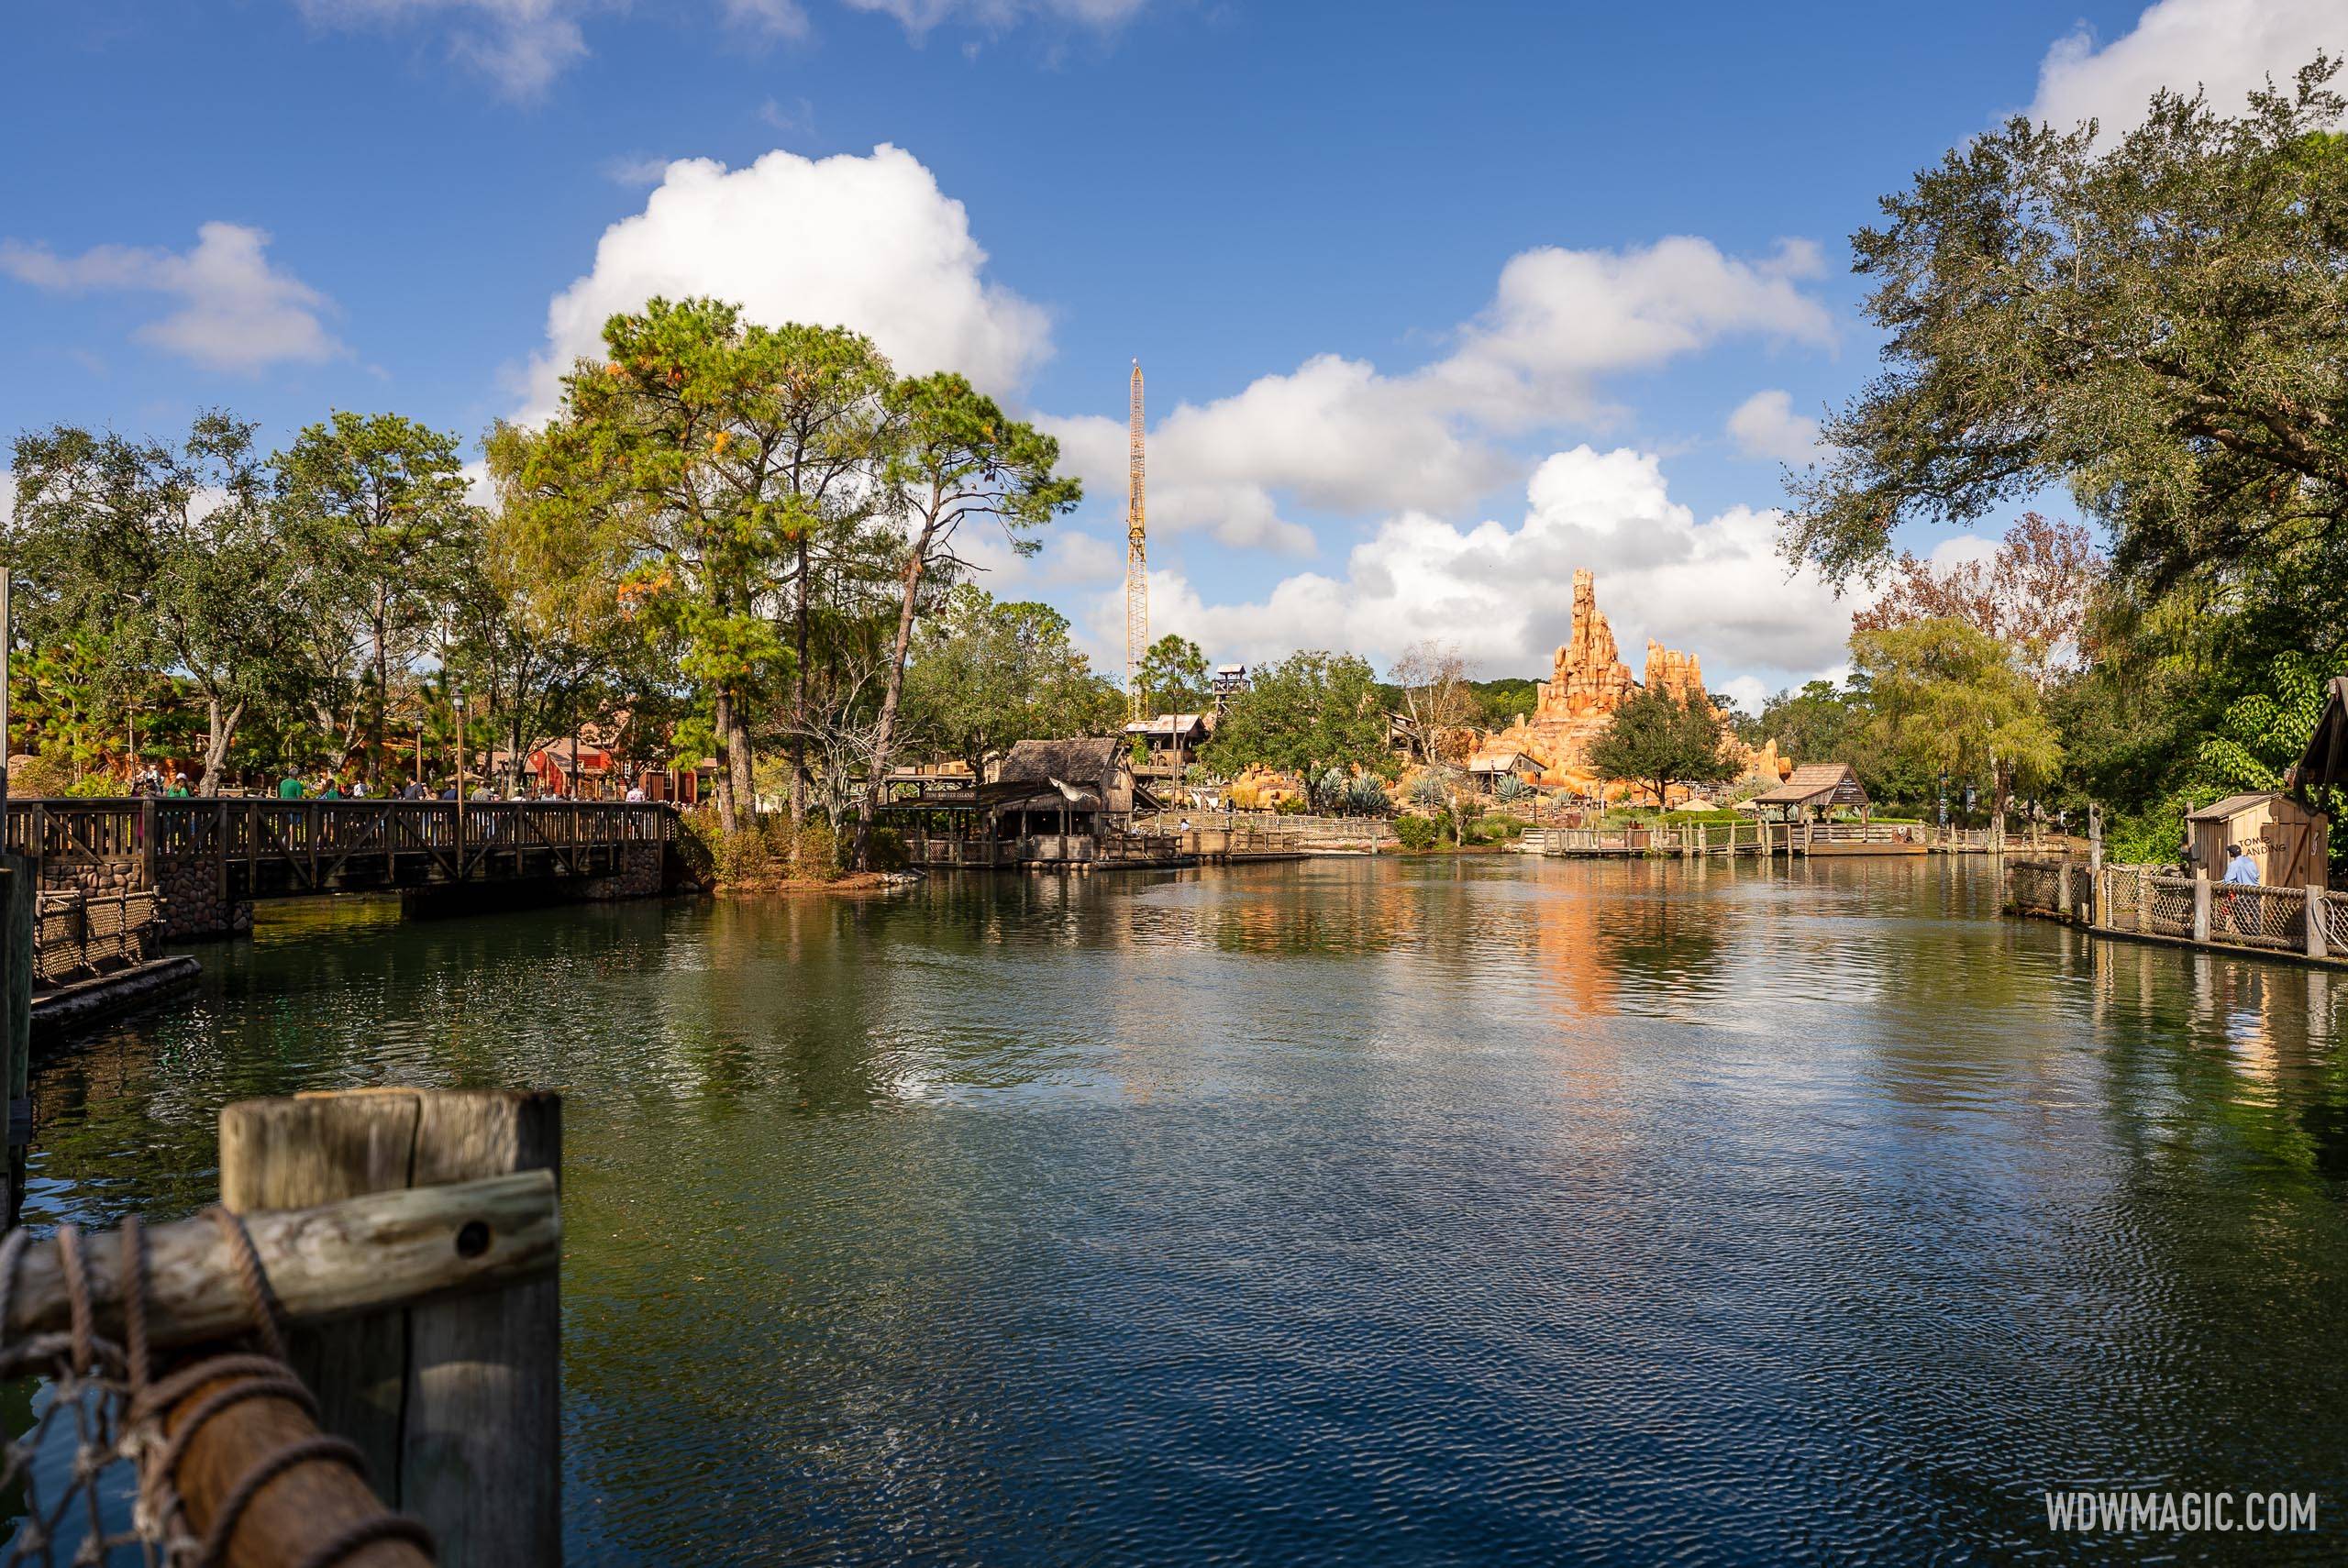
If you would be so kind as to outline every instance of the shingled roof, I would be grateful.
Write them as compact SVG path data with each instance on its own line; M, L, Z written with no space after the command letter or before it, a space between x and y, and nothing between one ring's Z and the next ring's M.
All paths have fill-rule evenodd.
M1867 798L1852 767L1844 762L1799 765L1784 783L1752 797L1747 803L1755 805L1828 806L1837 804L1866 805Z
M1014 743L1000 762L996 782L1047 785L1054 778L1069 784L1101 786L1114 778L1123 744L1117 737L1084 737L1055 740L1022 740Z

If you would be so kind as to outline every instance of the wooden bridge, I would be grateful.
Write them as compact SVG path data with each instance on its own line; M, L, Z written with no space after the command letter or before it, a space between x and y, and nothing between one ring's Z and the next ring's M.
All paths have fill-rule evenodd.
M393 890L543 880L585 884L593 896L643 896L661 890L677 830L674 809L660 803L146 798L138 799L36 799L7 802L4 848L38 864L40 887L104 895L150 889L162 897L165 932L173 937L223 933L248 921L253 900L343 891Z

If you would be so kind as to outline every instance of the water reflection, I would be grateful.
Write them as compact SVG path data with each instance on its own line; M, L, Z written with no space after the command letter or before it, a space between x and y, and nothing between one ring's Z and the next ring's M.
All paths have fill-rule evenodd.
M214 948L195 1002L41 1063L32 1218L106 1220L131 1206L183 1211L211 1197L218 1104L318 1084L532 1082L567 1090L566 1478L574 1562L1908 1561L1929 1540L1982 1558L2094 1556L2044 1533L2038 1491L2072 1483L2307 1486L2341 1508L2348 1378L2331 1350L2348 1299L2341 977L1998 921L1988 867L1933 858L1769 866L1698 862L1340 861L1124 878L944 878L903 896L630 906L403 925L365 906L291 907L249 946ZM2327 1542L2216 1540L2193 1549L2248 1562Z

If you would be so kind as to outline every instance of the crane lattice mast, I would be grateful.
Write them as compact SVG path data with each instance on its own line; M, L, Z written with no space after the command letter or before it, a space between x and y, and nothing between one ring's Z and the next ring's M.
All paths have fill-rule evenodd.
M1130 400L1128 524L1128 558L1126 570L1126 670L1129 722L1145 719L1139 666L1148 645L1148 602L1146 558L1144 429L1144 386L1142 370L1135 359L1131 375Z

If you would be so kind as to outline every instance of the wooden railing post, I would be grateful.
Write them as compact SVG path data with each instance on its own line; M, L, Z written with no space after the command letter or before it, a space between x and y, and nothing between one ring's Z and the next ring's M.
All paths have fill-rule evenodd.
M2309 884L2303 889L2304 949L2306 955L2312 958L2322 958L2328 956L2327 937L2323 922L2323 907L2324 889Z
M443 1568L530 1568L560 1562L559 1284L550 1280L396 1310L288 1334L290 1356L321 1402L322 1425L359 1444L387 1502L421 1518L437 1536ZM377 1192L443 1185L537 1169L560 1170L560 1097L548 1092L375 1089L233 1103L220 1113L221 1201L235 1211L305 1207Z
M2193 906L2191 933L2193 941L2206 944L2210 941L2211 920L2211 885L2207 878L2196 878L2192 879L2193 894Z

